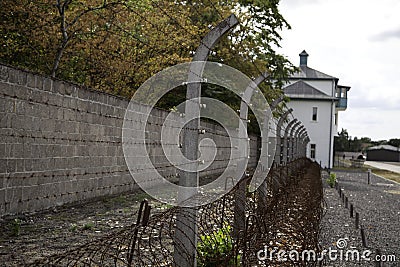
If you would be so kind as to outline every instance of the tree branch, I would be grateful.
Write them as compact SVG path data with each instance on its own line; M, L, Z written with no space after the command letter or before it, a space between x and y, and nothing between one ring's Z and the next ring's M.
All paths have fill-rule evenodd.
M55 5L57 9L61 19L60 24L60 31L62 35L62 39L57 50L53 64L51 72L51 77L55 77L58 68L64 51L68 44L71 39L78 30L76 30L71 34L69 36L68 31L71 26L75 25L85 14L99 10L105 9L109 7L114 5L118 5L123 3L123 1L118 1L107 3L107 0L104 0L100 6L94 7L89 7L81 12L73 19L71 23L68 23L66 17L66 10L70 4L71 4L72 0L66 0L63 2L60 0L55 0L57 1L56 5Z

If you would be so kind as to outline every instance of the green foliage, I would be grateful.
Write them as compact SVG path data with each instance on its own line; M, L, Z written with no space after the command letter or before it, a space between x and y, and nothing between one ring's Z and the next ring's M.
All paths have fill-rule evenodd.
M14 236L19 236L21 232L21 220L17 218L15 218L11 223L11 235Z
M88 222L84 224L82 228L82 230L93 230L94 228L94 223L92 222Z
M336 174L334 173L330 173L330 175L328 179L326 181L331 188L333 188L335 186L336 182Z
M390 139L388 142L388 144L396 147L400 147L400 139L398 138L392 138L394 139Z
M75 232L78 228L77 224L76 223L72 223L70 226L70 230L71 232Z
M259 88L270 101L283 94L279 89L290 73L295 70L292 64L283 56L275 52L281 39L279 31L290 27L278 10L279 1L253 0L239 0L227 1L205 0L172 1L164 0L89 0L85 1L71 0L1 0L0 5L0 15L3 21L0 25L0 62L22 67L41 73L72 81L96 89L114 94L131 97L140 85L151 76L165 68L176 64L190 61L202 38L210 29L232 13L236 14L240 21L240 25L218 43L209 58L210 61L222 62L233 67L254 78L260 75L260 71L269 70L271 78ZM241 101L225 90L212 85L204 86L205 96L216 96L236 110ZM169 94L160 100L159 106L168 110L185 100L185 90L179 87L176 93ZM255 124L248 128L257 132Z
M231 226L226 223L224 227L218 230L213 232L209 235L204 235L200 236L200 240L197 247L198 253L198 266L202 267L231 266L240 266L240 255L234 256L234 242L231 236Z
M359 152L363 151L366 147L371 146L372 142L370 138L366 137L358 138L356 137L352 138L348 133L346 129L342 129L334 139L334 150L337 151L358 152Z

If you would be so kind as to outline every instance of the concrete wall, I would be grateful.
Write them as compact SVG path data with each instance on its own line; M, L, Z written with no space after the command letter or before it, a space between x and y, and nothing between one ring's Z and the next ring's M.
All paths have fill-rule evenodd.
M122 147L121 128L128 100L61 81L0 65L0 215L34 211L72 202L85 200L95 197L130 191L135 187L135 183L128 171L123 154ZM170 179L174 179L176 170L167 162L160 146L155 145L147 151L159 166L158 171ZM222 127L208 123L202 123L207 130L207 137L214 137L222 148L229 147L227 136L224 136ZM149 138L157 138L161 127L160 123L169 113L159 110L155 110L150 117ZM202 175L215 175L223 170L229 155L223 148L217 155L218 160L202 173ZM258 138L252 135L250 165L254 166L257 161L258 151L257 146Z

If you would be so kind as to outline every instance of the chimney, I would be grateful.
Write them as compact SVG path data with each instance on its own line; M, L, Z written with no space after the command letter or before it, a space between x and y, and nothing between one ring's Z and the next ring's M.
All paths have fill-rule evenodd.
M309 55L308 54L304 49L299 55L300 57L300 66L307 66L307 60Z

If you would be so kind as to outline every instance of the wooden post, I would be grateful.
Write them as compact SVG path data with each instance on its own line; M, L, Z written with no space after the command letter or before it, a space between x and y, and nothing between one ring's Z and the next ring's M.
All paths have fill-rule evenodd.
M353 218L354 216L354 208L353 204L350 204L350 217Z
M368 169L367 176L368 174L367 178L368 176L368 184L371 184L371 169Z
M361 225L360 231L362 240L362 243L365 248L368 248L368 246L365 234L364 227Z
M355 225L356 229L359 229L359 214L357 211L356 213L355 216L356 214L355 219Z

